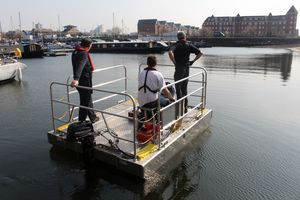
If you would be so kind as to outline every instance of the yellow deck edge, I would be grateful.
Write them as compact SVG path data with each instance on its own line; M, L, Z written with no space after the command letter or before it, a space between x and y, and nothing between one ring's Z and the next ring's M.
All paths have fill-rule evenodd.
M137 153L137 158L138 160L142 160L154 152L157 151L158 147L159 146L151 143L149 143L139 151Z
M60 126L55 130L59 131L63 131L69 127L67 126L71 125L68 123L66 124L65 124L61 126Z

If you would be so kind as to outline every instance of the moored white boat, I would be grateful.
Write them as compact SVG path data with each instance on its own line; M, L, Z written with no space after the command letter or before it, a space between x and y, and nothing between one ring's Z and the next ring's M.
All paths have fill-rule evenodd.
M16 79L20 81L22 80L22 70L26 68L27 66L23 63L20 62L15 59L11 58L7 57L9 58L0 58L0 81L10 80L12 79Z

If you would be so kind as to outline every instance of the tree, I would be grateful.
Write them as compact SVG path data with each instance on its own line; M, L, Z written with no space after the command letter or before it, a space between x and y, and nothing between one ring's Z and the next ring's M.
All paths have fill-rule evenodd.
M15 39L20 38L21 34L20 32L13 31L9 31L6 33L6 37L9 39L13 39L11 40Z

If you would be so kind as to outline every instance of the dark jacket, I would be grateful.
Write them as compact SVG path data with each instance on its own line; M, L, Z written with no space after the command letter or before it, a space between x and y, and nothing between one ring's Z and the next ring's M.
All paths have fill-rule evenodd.
M76 50L74 50L72 54L73 75L73 77L74 80L79 80L79 85L83 86L92 87L92 76L91 65L88 58L88 52L84 51Z

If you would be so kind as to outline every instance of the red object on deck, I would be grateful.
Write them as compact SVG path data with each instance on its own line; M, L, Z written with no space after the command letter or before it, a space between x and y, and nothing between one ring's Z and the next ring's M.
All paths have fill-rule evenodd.
M153 139L158 137L158 132L159 126L156 124L153 125L152 123L145 123L141 128L137 130L137 140L141 142L146 142L150 141L153 142ZM155 137L154 135L155 133Z

